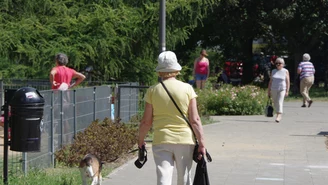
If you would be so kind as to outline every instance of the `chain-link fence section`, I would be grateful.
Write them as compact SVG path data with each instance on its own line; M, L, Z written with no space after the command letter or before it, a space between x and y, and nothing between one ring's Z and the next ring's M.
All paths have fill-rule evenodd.
M115 111L116 115L115 117L119 118L122 122L126 123L130 122L134 122L141 119L140 118L144 110L144 103L143 99L147 88L149 87L147 86L140 86L139 87L137 83L131 83L127 84L121 84L117 86L116 91L117 89L116 96L116 107Z

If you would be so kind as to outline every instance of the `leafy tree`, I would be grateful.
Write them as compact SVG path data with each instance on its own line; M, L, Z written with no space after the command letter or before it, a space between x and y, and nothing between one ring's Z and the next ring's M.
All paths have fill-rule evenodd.
M199 43L203 47L215 48L217 50L222 51L226 59L231 57L243 59L247 64L243 67L250 69L248 63L251 59L253 54L252 49L252 43L254 39L261 38L268 43L268 47L263 49L270 54L274 51L279 54L284 54L289 56L288 62L290 67L294 65L292 72L295 74L296 66L304 52L308 52L312 55L314 60L327 61L327 55L325 51L327 48L327 21L328 0L298 0L300 1L290 0L283 1L275 0L222 0L212 8L215 9L203 20L203 24L197 27L186 42L188 46L180 46L184 49L191 50Z
M82 71L88 66L92 66L94 71L93 80L105 80L114 79L122 81L138 81L149 84L156 79L154 71L158 50L158 42L159 2L152 0L141 1L123 0L45 0L34 1L13 0L1 0L0 5L0 42L4 44L0 45L0 60L15 71L20 69L11 66L26 66L28 70L25 74L13 72L14 76L7 76L8 73L3 73L3 77L38 78L47 78L49 70L54 64L53 56L58 52L65 52L69 57L69 65L77 70ZM211 6L215 4L217 0L171 0L166 2L167 6L167 48L173 50L178 43L182 43L190 36L190 31L197 27L199 23L205 16Z
M291 61L293 59L294 69L296 69L298 62L302 60L303 53L307 52L311 54L313 61L327 61L328 56L325 51L327 44L328 39L327 24L326 24L328 16L327 12L328 10L328 0L315 0L311 1L307 0L301 0L299 1L292 1L289 5L284 8L274 10L272 14L272 21L276 23L273 27L274 34L280 36L280 38L284 38L288 42L287 47L288 52L290 55ZM315 66L320 68L323 66Z

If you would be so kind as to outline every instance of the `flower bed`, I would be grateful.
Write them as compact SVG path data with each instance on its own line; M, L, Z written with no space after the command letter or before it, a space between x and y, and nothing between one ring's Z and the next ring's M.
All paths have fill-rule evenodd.
M223 85L218 89L214 90L210 89L206 89L197 91L198 97L197 99L198 103L198 109L201 115L258 115L263 114L264 108L267 102L267 92L259 87L250 85L242 86Z

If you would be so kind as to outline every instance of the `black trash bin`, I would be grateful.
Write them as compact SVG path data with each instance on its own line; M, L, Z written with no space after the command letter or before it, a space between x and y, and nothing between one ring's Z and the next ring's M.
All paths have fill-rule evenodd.
M14 93L13 97L9 103L10 109L11 114L9 119L9 123L11 127L11 139L10 150L15 151L25 152L40 151L40 144L41 140L40 125L43 115L44 99L40 93L34 88L30 87L24 87L19 89Z

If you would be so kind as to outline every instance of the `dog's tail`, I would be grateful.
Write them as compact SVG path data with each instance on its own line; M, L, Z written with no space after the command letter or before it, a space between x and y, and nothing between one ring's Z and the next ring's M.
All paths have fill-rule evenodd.
M99 165L99 171L102 171L103 165L104 163L105 165L105 162L100 160L98 157L97 158Z

